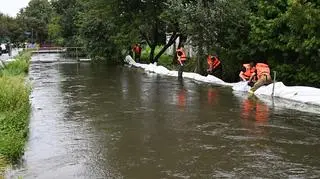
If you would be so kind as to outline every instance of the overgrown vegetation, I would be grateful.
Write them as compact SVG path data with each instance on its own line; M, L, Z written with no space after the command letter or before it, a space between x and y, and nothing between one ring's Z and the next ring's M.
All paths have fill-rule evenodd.
M213 53L217 53L222 61L225 81L238 81L238 74L241 64L251 61L267 61L271 64L272 70L278 70L279 80L284 80L285 84L299 85L297 84L316 86L319 76L320 60L320 5L319 1L291 0L227 0L165 0L161 1L149 0L58 0L31 0L28 6L17 15L16 22L9 20L2 24L14 24L8 28L1 28L10 30L3 31L0 36L24 37L25 40L31 40L30 33L33 29L34 38L38 43L47 42L52 42L60 45L85 47L92 58L101 59L114 63L122 61L124 53L134 43L141 42L149 46L148 57L144 58L146 62L159 62L163 58L165 50L179 38L181 43L193 46L197 51L190 63L190 70L203 74L206 69L206 56ZM289 77L290 68L281 66L286 65L299 68L296 75L301 77ZM17 25L21 26L20 31L11 30ZM313 75L305 75L305 68ZM18 33L30 32L23 36ZM173 56L171 60L175 64ZM168 60L164 64L169 65Z
M318 71L312 71L312 69L303 65L297 65L299 66L294 65L282 64L284 65L279 65L275 66L274 70L277 72L277 81L286 81L288 85L305 85L319 87L320 89L320 72Z
M5 68L0 70L0 166L5 164L2 162L7 161L14 162L20 157L23 152L24 146L26 141L28 130L28 122L30 111L30 107L29 98L30 90L29 86L25 83L25 75L28 70L29 60L31 56L31 52L23 52L17 56L15 61L12 62L5 66Z
M0 179L2 177L2 173L4 172L7 165L7 163L6 159L4 159L1 155L0 157Z
M0 76L14 76L23 75L27 73L28 73L29 67L29 61L31 56L31 52L25 52L16 57L17 60L11 62L5 66L5 68L0 71Z

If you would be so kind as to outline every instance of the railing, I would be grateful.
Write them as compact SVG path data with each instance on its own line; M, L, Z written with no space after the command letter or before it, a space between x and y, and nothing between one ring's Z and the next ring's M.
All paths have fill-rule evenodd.
M87 53L85 47L40 47L36 48L32 48L32 53L40 54L43 53L61 53L64 57L69 58L74 58L79 61L90 61L90 58Z

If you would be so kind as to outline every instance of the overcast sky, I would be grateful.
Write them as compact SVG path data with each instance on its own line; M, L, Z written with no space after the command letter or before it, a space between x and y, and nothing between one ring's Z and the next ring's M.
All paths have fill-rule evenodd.
M0 12L6 14L11 15L9 16L15 17L17 13L18 13L20 9L25 7L29 4L27 3L31 0L0 0Z

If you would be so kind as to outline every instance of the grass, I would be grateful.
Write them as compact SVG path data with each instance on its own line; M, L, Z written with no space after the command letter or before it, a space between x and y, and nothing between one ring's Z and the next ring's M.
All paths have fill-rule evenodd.
M31 52L21 52L16 58L16 60L6 65L5 68L0 71L0 76L15 76L24 75L28 72L29 66L29 61L31 57Z
M174 69L175 67L175 66L172 61L173 57L170 55L165 54L167 53L163 53L160 57L158 61L158 65L161 65L169 69ZM141 54L141 58L142 62L146 63L150 63L149 57L151 50L149 46L144 47ZM163 47L164 46L157 46L155 49L154 55L156 56L160 51Z
M0 70L0 177L1 175L1 168L11 162L12 163L19 159L23 152L25 143L27 138L28 129L28 125L30 110L30 105L29 100L30 88L25 82L24 76L28 71L29 65L29 61L31 57L31 52L22 52L16 57L16 60L6 65L5 68Z

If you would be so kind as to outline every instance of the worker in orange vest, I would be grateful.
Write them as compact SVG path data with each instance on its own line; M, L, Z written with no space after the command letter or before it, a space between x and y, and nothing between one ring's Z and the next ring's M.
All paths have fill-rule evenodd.
M185 51L183 47L184 46L180 46L176 51L177 57L177 59L180 65L178 72L178 78L181 79L182 79L183 67L185 63L187 58L186 55Z
M208 55L207 59L208 67L207 71L208 73L217 77L221 79L222 77L222 66L221 62L218 57L217 55Z
M270 69L268 65L264 63L257 63L255 67L256 69L255 73L252 74L252 76L257 76L257 81L254 85L250 90L250 91L248 92L253 93L259 88L264 85L268 85L268 84L272 83L272 81L270 73Z
M240 79L243 81L247 81L248 83L248 85L252 87L257 80L256 75L252 75L254 74L256 70L254 62L249 62L251 63L244 64L243 63L242 68L239 74Z
M250 78L255 71L255 64L252 62L245 64L242 65L242 68L239 74L240 79L243 81L249 81Z

